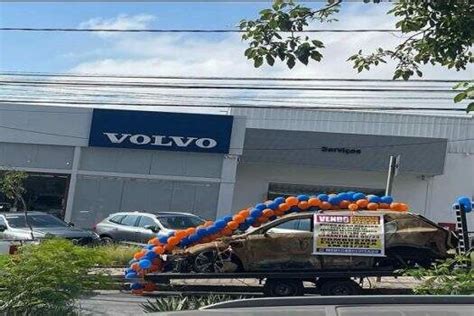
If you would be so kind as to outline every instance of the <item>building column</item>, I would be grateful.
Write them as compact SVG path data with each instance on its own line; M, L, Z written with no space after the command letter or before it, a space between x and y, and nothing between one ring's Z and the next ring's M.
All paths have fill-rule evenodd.
M77 146L75 147L74 148L74 153L71 173L68 191L66 207L65 214L65 220L66 222L70 222L72 218L73 203L74 201L76 187L79 165L81 154L81 147Z
M225 155L223 161L222 173L219 191L219 196L218 201L217 212L216 216L219 217L231 214L233 214L232 205L236 173L239 156L235 155Z

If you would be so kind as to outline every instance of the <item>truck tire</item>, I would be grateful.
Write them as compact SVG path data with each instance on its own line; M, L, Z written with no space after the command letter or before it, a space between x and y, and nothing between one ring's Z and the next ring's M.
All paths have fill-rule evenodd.
M263 288L263 292L265 296L275 297L294 296L300 296L304 295L304 288L302 280L286 279L267 279Z
M320 280L318 286L320 290L320 294L323 296L331 296L352 295L356 295L361 293L362 289L357 283L350 279L323 279L325 280Z

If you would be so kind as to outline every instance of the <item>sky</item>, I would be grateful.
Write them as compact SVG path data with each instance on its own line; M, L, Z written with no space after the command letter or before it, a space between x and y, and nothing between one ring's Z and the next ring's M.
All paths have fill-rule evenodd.
M160 34L142 33L136 34L78 33L0 32L0 71L51 72L72 72L141 75L266 76L329 78L392 78L393 64L384 65L368 73L357 74L345 60L360 49L368 52L378 47L392 47L401 40L397 34L387 33L319 33L311 35L325 42L324 57L321 63L311 62L309 66L299 65L291 71L280 63L274 67L267 66L257 69L242 55L247 43L241 41L239 34ZM101 3L83 2L61 3L28 3L22 2L0 3L0 27L60 27L113 28L230 29L235 27L242 18L255 18L260 10L269 6L268 2L174 2L135 3L113 2ZM386 14L391 4L365 4L361 2L349 2L342 5L341 11L337 16L339 21L328 25L314 24L311 28L332 28L345 29L364 28L393 29L395 20ZM473 76L473 68L461 73L429 66L424 69L426 79L460 79ZM323 2L309 2L310 7L322 6Z

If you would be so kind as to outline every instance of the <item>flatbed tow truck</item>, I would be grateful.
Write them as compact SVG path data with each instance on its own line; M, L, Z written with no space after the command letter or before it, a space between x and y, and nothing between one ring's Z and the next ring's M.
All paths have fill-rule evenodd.
M255 279L264 284L262 290L265 296L299 296L304 295L305 290L302 282L313 282L321 295L358 295L362 290L360 283L364 278L373 277L394 277L399 276L394 269L375 269L373 270L348 270L344 271L340 270L334 271L328 270L320 271L268 272L217 273L175 273L171 272L147 274L144 281L157 284L170 284L171 280L223 279ZM354 281L359 279L359 282Z

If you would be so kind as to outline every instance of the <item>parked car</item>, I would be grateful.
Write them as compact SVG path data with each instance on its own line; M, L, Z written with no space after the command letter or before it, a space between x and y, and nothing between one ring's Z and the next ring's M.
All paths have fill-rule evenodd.
M325 255L313 255L313 213L309 212L290 214L247 233L222 238L212 242L192 246L184 250L177 249L168 259L169 263L165 270L173 270L177 272L202 272L275 271L339 269L371 269L377 267L385 267L396 268L417 265L427 266L437 259L449 257L448 250L454 250L457 244L457 237L451 232L417 214L388 211L370 211L374 215L383 214L385 225L385 247L386 257ZM348 211L341 211L342 215L350 215Z
M71 240L80 245L85 245L97 243L100 241L99 237L96 233L78 228L74 228L73 224L65 222L52 215L46 213L34 211L35 212L27 212L28 223L32 226L34 239L42 239L48 236L56 236ZM7 212L3 213L0 213L0 239L7 240L31 240L32 238L30 229L26 223L24 214L19 212Z
M175 230L198 226L206 222L205 220L193 214L188 213L168 212L160 212L155 214L140 212L122 212L112 214L95 226L95 231L104 242L127 241L141 243L145 243L153 237L157 235L167 234Z

